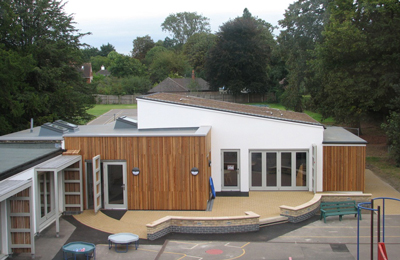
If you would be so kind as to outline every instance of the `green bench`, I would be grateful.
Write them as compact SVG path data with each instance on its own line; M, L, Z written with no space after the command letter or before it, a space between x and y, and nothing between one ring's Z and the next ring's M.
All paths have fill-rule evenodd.
M343 215L348 215L355 214L355 218L357 216L358 212L357 205L355 201L337 201L335 202L321 202L320 206L321 216L320 214L320 219L321 221L323 217L324 219L324 223L326 223L326 217L331 216L339 216L339 220L341 221ZM360 214L360 218L361 220L361 216Z

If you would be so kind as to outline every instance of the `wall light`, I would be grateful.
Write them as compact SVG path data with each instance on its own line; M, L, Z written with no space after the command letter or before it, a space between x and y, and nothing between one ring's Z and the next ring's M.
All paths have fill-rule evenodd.
M195 176L195 174L196 176L199 172L198 168L194 167L191 169L191 174Z
M134 167L132 170L132 174L136 176L139 175L140 171L138 167Z

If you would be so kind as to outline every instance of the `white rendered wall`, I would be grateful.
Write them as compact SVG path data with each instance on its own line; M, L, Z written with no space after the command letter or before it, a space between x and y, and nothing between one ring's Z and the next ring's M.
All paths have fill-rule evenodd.
M211 126L211 131L212 175L216 191L221 191L222 180L221 171L221 150L235 149L240 150L240 191L245 192L249 191L249 154L250 150L308 150L309 165L308 169L309 191L313 188L311 184L312 146L314 143L317 147L317 191L322 191L322 153L323 127L314 125L304 124L237 114L213 110L173 104L146 100L138 99L138 129L159 128L186 127Z

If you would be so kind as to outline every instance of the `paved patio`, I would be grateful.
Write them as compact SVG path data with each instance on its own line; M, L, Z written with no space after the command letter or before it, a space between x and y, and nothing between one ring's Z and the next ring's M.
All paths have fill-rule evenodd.
M211 217L226 216L243 216L245 211L252 211L260 215L260 220L266 218L280 216L279 206L283 205L292 206L297 206L307 202L313 198L314 194L310 192L276 191L265 191L263 192L250 192L249 197L216 197L212 211L127 211L123 217L119 220L109 217L101 212L94 214L93 210L85 210L82 214L74 216L79 222L95 229L109 233L130 232L139 235L140 238L147 238L146 224L167 216ZM369 170L366 170L366 193L371 193L374 197L392 197L400 199L400 193L383 181ZM386 204L386 214L400 215L400 209L399 202L388 201Z

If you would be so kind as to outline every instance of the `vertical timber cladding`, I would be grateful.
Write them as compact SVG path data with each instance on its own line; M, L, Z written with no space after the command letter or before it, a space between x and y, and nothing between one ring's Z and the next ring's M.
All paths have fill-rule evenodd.
M366 146L323 146L323 191L365 191L365 180Z
M206 210L209 194L209 178L211 174L211 169L208 164L209 153L211 148L210 133L205 136L200 136L132 137L65 137L65 148L73 150L80 150L83 160L89 160L100 153L102 160L126 160L127 164L128 209L133 210ZM192 176L190 172L192 167L196 167L200 170L198 176ZM140 170L139 176L133 176L130 170L137 166ZM84 184L85 195L86 184Z
M31 192L29 187L13 196L8 199L9 223L9 232L11 244L10 247L13 253L32 253L32 239L33 235L30 233L34 231L31 227L32 222L30 218L34 215L30 213L31 209L30 200Z
M70 166L64 170L64 175L63 173L64 182L63 180L64 186L64 211L71 212L81 212L80 199L81 194L80 189L80 179L79 166L79 162L76 162L76 163Z

